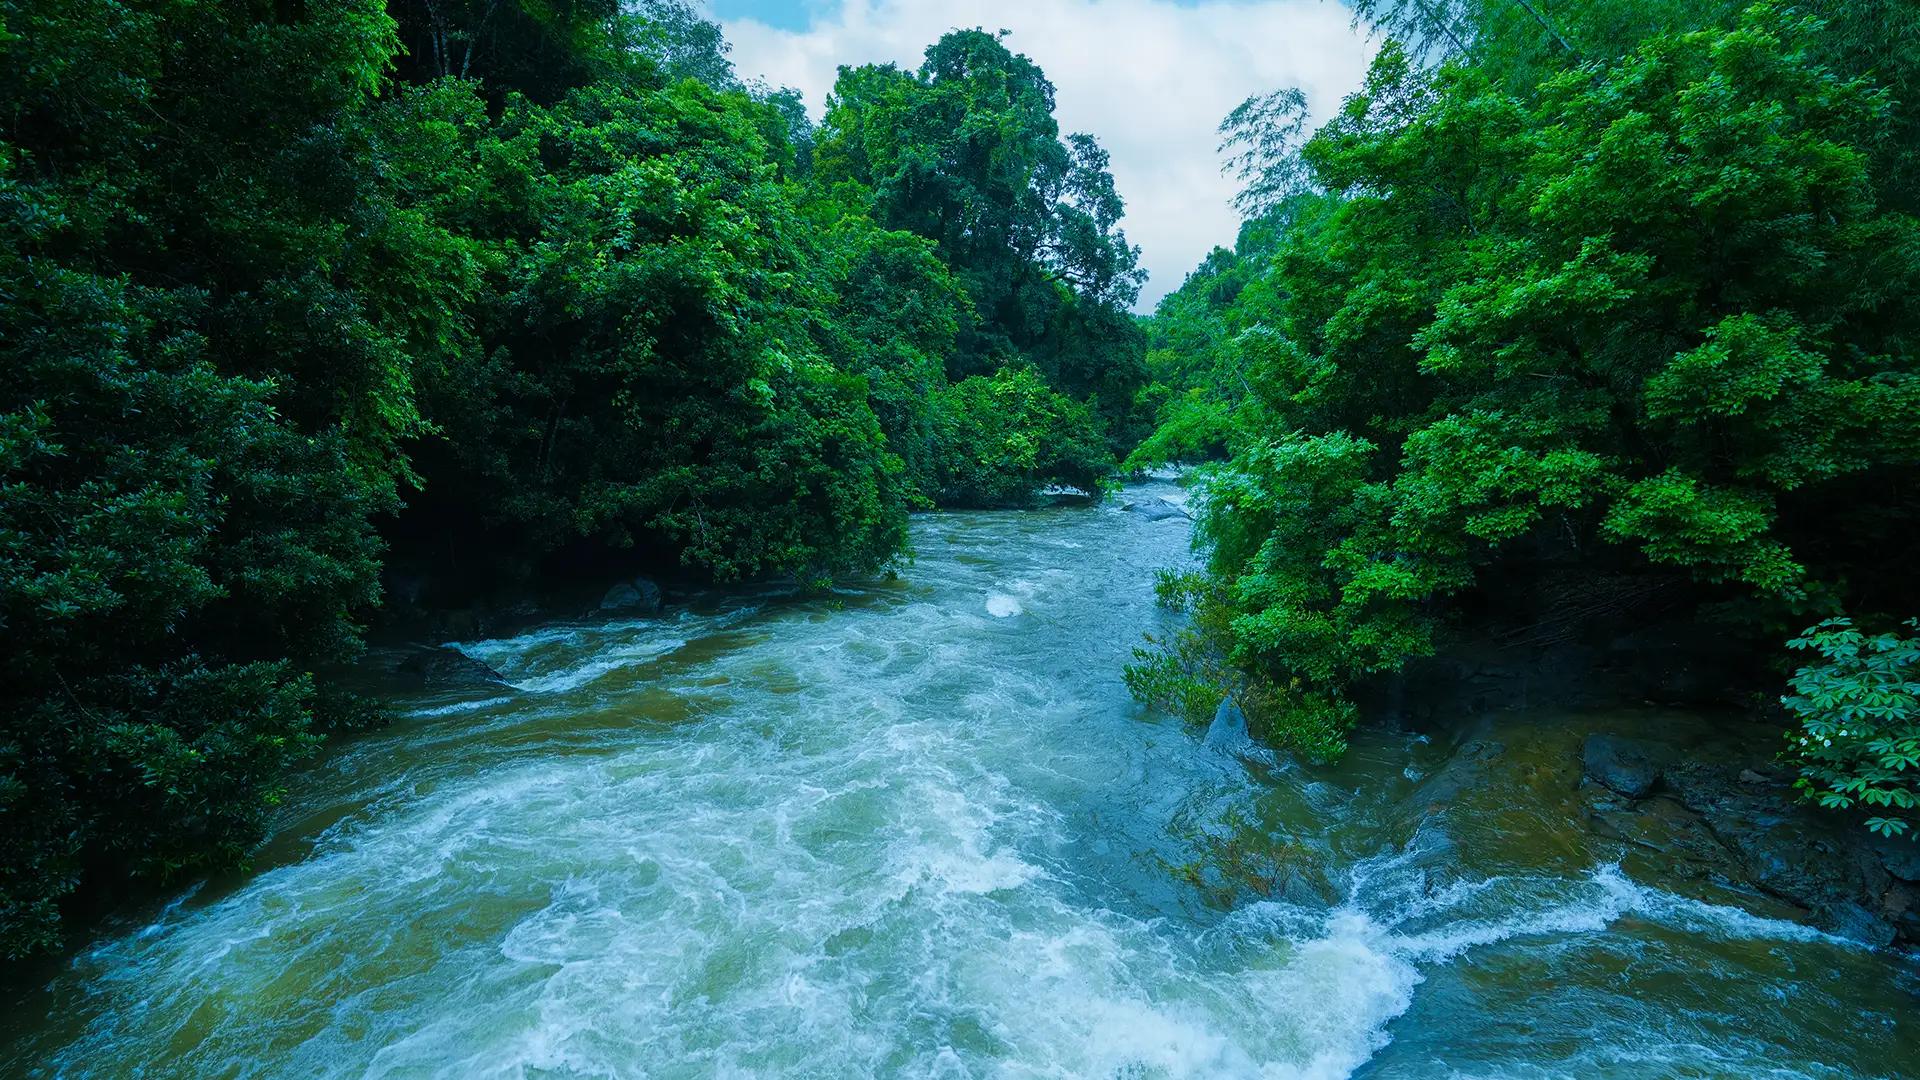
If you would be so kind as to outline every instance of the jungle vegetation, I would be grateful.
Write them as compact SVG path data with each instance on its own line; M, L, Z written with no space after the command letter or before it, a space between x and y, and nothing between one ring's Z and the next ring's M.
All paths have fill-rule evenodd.
M739 80L717 28L677 0L3 0L0 13L0 956L54 948L69 899L233 866L253 848L293 766L329 732L377 719L325 677L382 614L382 566L433 563L444 587L602 560L707 581L786 577L811 585L885 569L907 556L908 512L933 505L1022 505L1049 483L1098 488L1143 429L1144 335L1128 311L1141 279L1103 151L1089 136L1059 132L1045 74L992 33L960 29L929 47L922 66L846 68L817 127L794 92Z
M1236 245L1217 249L1158 308L1147 329L1156 429L1132 454L1131 465L1207 460L1198 526L1207 568L1163 578L1163 597L1193 614L1189 628L1144 650L1128 676L1138 694L1200 718L1232 694L1273 741L1320 759L1340 753L1357 715L1356 694L1465 632L1634 612L1650 597L1705 636L1741 640L1786 669L1788 641L1817 655L1792 681L1788 750L1820 802L1868 808L1874 829L1903 832L1920 758L1920 666L1900 624L1920 608L1911 541L1920 520L1920 46L1920 8L1900 0L1784 5L1613 0L1576 5L1367 0L1358 13L1388 34L1363 87L1316 129L1297 90L1254 97L1224 120L1220 133L1245 183Z

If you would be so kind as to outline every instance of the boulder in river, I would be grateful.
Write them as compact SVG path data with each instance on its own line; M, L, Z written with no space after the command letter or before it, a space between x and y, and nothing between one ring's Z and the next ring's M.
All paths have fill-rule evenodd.
M1610 735L1594 735L1587 738L1583 746L1582 759L1585 774L1594 781L1623 796L1634 799L1643 798L1651 792L1660 777L1660 769L1650 748L1636 741Z
M1420 781L1420 797L1430 813L1443 811L1467 792L1485 785L1497 759L1506 753L1506 746L1501 742L1484 738L1474 738L1462 743L1447 759L1444 764Z
M447 646L420 647L399 662L395 669L397 673L417 681L426 688L437 690L483 688L507 688L511 686L502 674L484 662Z
M617 583L609 589L600 602L599 609L604 612L617 613L657 613L663 606L663 592L656 583L645 577L637 577L629 581Z
M1215 749L1231 749L1244 745L1250 741L1247 717L1241 709L1230 697L1222 700L1203 738L1203 745Z
M1896 837L1875 837L1872 843L1881 864L1893 877L1909 883L1920 883L1920 840L1914 840L1910 834Z
M1121 506L1121 510L1135 513L1147 521L1157 521L1175 518L1187 518L1191 516L1184 510L1161 497L1142 503L1126 503Z

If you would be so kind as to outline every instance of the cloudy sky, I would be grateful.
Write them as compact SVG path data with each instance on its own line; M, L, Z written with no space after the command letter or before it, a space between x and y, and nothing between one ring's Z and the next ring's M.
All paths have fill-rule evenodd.
M1221 174L1215 129L1221 117L1247 96L1290 85L1302 87L1319 117L1327 115L1359 84L1372 46L1351 28L1348 9L1328 0L723 0L706 0L733 46L732 58L742 76L802 90L816 118L839 65L892 61L916 67L924 48L952 27L1011 31L1010 47L1035 59L1058 88L1058 115L1063 131L1090 131L1110 151L1116 181L1129 209L1124 226L1152 275L1142 294L1142 310L1173 288L1213 245L1231 243L1239 222L1229 203L1236 184Z

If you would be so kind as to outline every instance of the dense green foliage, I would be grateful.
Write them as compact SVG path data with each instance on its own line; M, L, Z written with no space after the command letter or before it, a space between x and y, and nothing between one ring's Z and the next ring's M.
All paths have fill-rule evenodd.
M1056 392L1031 370L1008 368L989 376L973 376L942 390L936 399L938 462L934 487L941 501L950 505L1013 506L1028 502L1043 483L1060 483L1098 494L1113 464L1087 405Z
M473 161L485 184L460 192L459 218L479 221L483 255L500 275L473 324L480 342L468 358L423 395L440 434L419 456L426 483L410 528L445 529L450 521L487 532L491 554L551 550L576 539L623 546L643 541L724 578L788 572L810 578L872 569L901 549L906 498L859 373L837 365L817 327L831 320L832 296L811 283L817 260L787 184L772 166L757 106L686 80L657 87L593 84L549 107L514 99L495 124L467 127L472 143L453 152ZM427 90L455 100L424 105L478 117L479 104L455 86Z
M933 239L974 303L946 369L954 380L993 372L1024 356L1055 387L1074 398L1091 398L1119 448L1135 439L1133 400L1145 377L1142 334L1125 308L1135 300L1143 274L1118 225L1123 207L1107 171L1108 156L1089 135L1075 134L1062 142L1053 115L1054 89L1035 64L1009 52L998 38L978 30L951 33L929 50L918 73L886 65L841 70L812 157L820 184L866 210L879 225Z
M369 718L316 674L353 655L381 600L382 563L429 566L446 594L558 560L727 580L781 574L809 582L874 571L904 556L907 512L936 502L1019 503L1048 482L1097 488L1130 425L1144 342L1124 308L1138 279L1103 153L1087 137L1059 138L1045 77L991 35L957 32L932 47L922 72L848 71L818 134L792 91L754 91L736 79L717 30L679 0L306 0L0 0L0 650L0 955L24 955L56 944L62 903L79 887L163 880L245 857L296 763L328 728ZM952 213L993 228L954 230Z
M7 60L0 73L8 108L0 150L0 622L0 953L19 954L53 943L58 899L84 877L161 876L234 860L254 842L288 764L312 745L316 696L309 670L354 648L358 615L377 599L375 513L392 507L407 469L400 444L423 428L409 379L415 353L430 363L444 291L415 237L416 218L392 211L374 135L359 110L378 88L393 30L376 4L321 3L299 24L259 18L243 5L6 4ZM257 63L204 64L214 46Z
M1908 620L1912 636L1895 633L1865 634L1844 617L1827 620L1788 643L1793 648L1815 652L1821 660L1796 672L1790 681L1791 693L1781 700L1801 726L1788 734L1788 755L1802 763L1801 789L1827 808L1864 807L1872 814L1865 823L1872 830L1887 836L1906 834L1912 826L1904 814L1920 806L1920 620Z
M1208 676L1218 689L1279 704L1262 717L1278 740L1328 754L1328 715L1352 721L1351 688L1430 651L1463 608L1537 612L1554 595L1601 607L1624 580L1676 588L1728 626L1774 635L1844 607L1896 610L1919 599L1899 551L1920 516L1913 475L1920 462L1920 226L1897 208L1912 144L1894 144L1905 110L1864 72L1834 65L1847 52L1821 23L1763 4L1701 29L1657 32L1613 52L1568 50L1549 34L1530 51L1491 31L1429 67L1390 43L1359 93L1305 143L1247 136L1238 125L1282 122L1289 112L1264 105L1229 117L1228 136L1247 148L1262 224L1236 253L1218 252L1155 317L1155 374L1179 390L1157 444L1172 458L1225 445L1230 457L1207 476L1201 528L1211 573L1176 586L1202 612L1189 639L1148 654L1133 678L1145 694L1180 703L1179 680ZM1646 10L1616 3L1588 11L1591 22ZM1220 675L1195 666L1196 651L1223 657Z

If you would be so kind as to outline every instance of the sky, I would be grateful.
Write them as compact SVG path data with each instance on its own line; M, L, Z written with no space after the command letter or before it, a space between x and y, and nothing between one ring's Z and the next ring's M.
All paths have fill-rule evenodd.
M1251 95L1293 85L1303 89L1317 117L1325 118L1360 82L1373 50L1342 5L1326 0L707 0L706 6L723 25L739 75L801 90L817 120L840 65L891 61L916 68L926 46L955 26L1010 31L1009 46L1038 62L1057 88L1057 115L1063 132L1091 132L1110 153L1117 186L1128 207L1124 228L1150 274L1138 308L1144 311L1175 287L1213 246L1232 245L1239 219L1229 204L1238 184L1222 173L1216 125L1233 107Z

